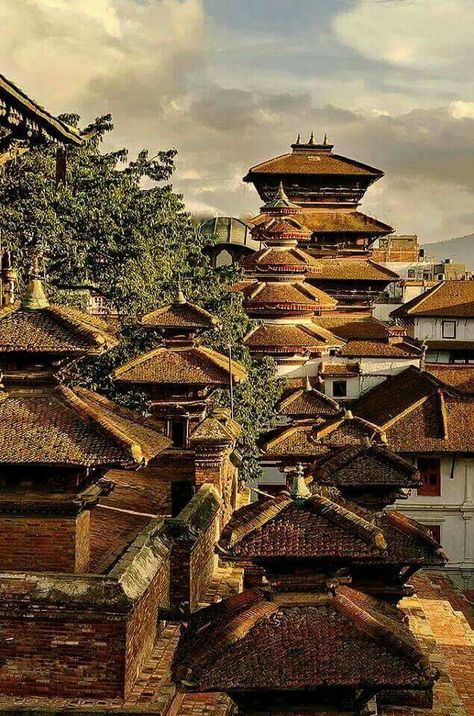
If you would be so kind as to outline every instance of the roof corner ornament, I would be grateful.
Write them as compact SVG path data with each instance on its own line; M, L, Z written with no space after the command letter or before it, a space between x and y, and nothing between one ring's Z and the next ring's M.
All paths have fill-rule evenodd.
M305 380L304 392L310 392L312 391L312 387L309 375L306 375Z
M289 493L292 499L296 501L304 501L310 497L311 493L305 481L304 470L302 463L300 461L296 466L293 476Z
M323 145L326 146L328 145L328 142L327 133L324 134Z
M316 145L316 141L314 136L314 132L312 130L308 143L308 145L312 146Z
M344 412L344 419L347 420L352 420L354 417L352 412L350 409L346 409Z
M301 135L299 132L296 139L295 145L300 145L301 143Z

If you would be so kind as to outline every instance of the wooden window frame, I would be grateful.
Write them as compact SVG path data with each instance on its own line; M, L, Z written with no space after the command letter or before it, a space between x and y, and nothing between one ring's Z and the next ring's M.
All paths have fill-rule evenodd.
M339 379L337 380L333 380L332 387L332 397L335 398L346 398L348 395L348 387L347 380L343 379ZM335 390L335 386L336 384L340 384L340 385L344 384L345 390L344 395L336 395Z
M441 496L441 460L437 457L421 457L417 459L418 469L423 482L417 489L418 496L438 497Z

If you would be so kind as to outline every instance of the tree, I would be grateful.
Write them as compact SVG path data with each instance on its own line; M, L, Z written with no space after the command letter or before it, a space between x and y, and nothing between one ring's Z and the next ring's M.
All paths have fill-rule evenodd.
M196 301L220 317L221 329L212 333L206 343L224 351L230 343L236 359L244 363L249 373L249 383L236 388L236 416L243 428L240 446L245 459L244 477L256 477L257 434L274 420L273 405L280 392L272 360L252 361L243 345L243 338L250 326L238 294L229 293L226 286L239 275L234 267L211 268L204 249L212 240L197 231L180 195L174 193L169 181L174 170L175 150L161 151L151 157L144 149L134 161L128 161L128 151L101 152L103 137L113 129L111 117L105 115L85 130L94 136L84 146L68 149L66 181L57 183L55 151L53 147L36 148L3 167L0 173L0 219L2 246L12 249L19 272L20 287L25 281L34 247L41 246L45 256L49 295L56 302L74 302L74 295L63 287L93 286L119 314L122 338L120 346L99 359L82 361L74 378L121 401L125 398L115 390L109 375L112 368L160 342L161 336L142 331L137 325L137 315L170 301L178 279L190 300ZM126 396L128 404L140 405L142 396L137 393ZM61 118L77 127L80 117L66 114Z

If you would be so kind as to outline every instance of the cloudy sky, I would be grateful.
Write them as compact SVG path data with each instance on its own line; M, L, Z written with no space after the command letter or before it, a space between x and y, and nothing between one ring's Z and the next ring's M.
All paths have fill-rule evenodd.
M240 215L258 210L257 193L240 180L250 165L285 152L297 133L327 133L339 152L384 169L386 176L369 190L362 209L404 232L417 233L423 241L433 241L474 232L474 81L473 0L0 0L0 70L53 112L77 111L86 123L99 114L112 112L116 127L108 147L128 146L131 151L177 147L179 154L174 183L192 211Z

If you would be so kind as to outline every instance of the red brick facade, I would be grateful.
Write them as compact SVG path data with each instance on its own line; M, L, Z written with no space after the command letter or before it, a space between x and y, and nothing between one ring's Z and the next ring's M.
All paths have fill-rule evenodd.
M175 607L183 603L189 604L190 610L194 611L202 600L212 578L217 564L217 556L215 550L215 545L219 537L219 526L221 511L221 501L216 491L211 484L205 484L177 518L166 520L167 528L173 542L171 550L171 580L170 599L171 605Z
M66 516L38 515L23 516L19 515L0 516L0 570L27 570L81 573L86 571L89 563L90 549L89 527L90 523L90 512L86 510L77 515Z

